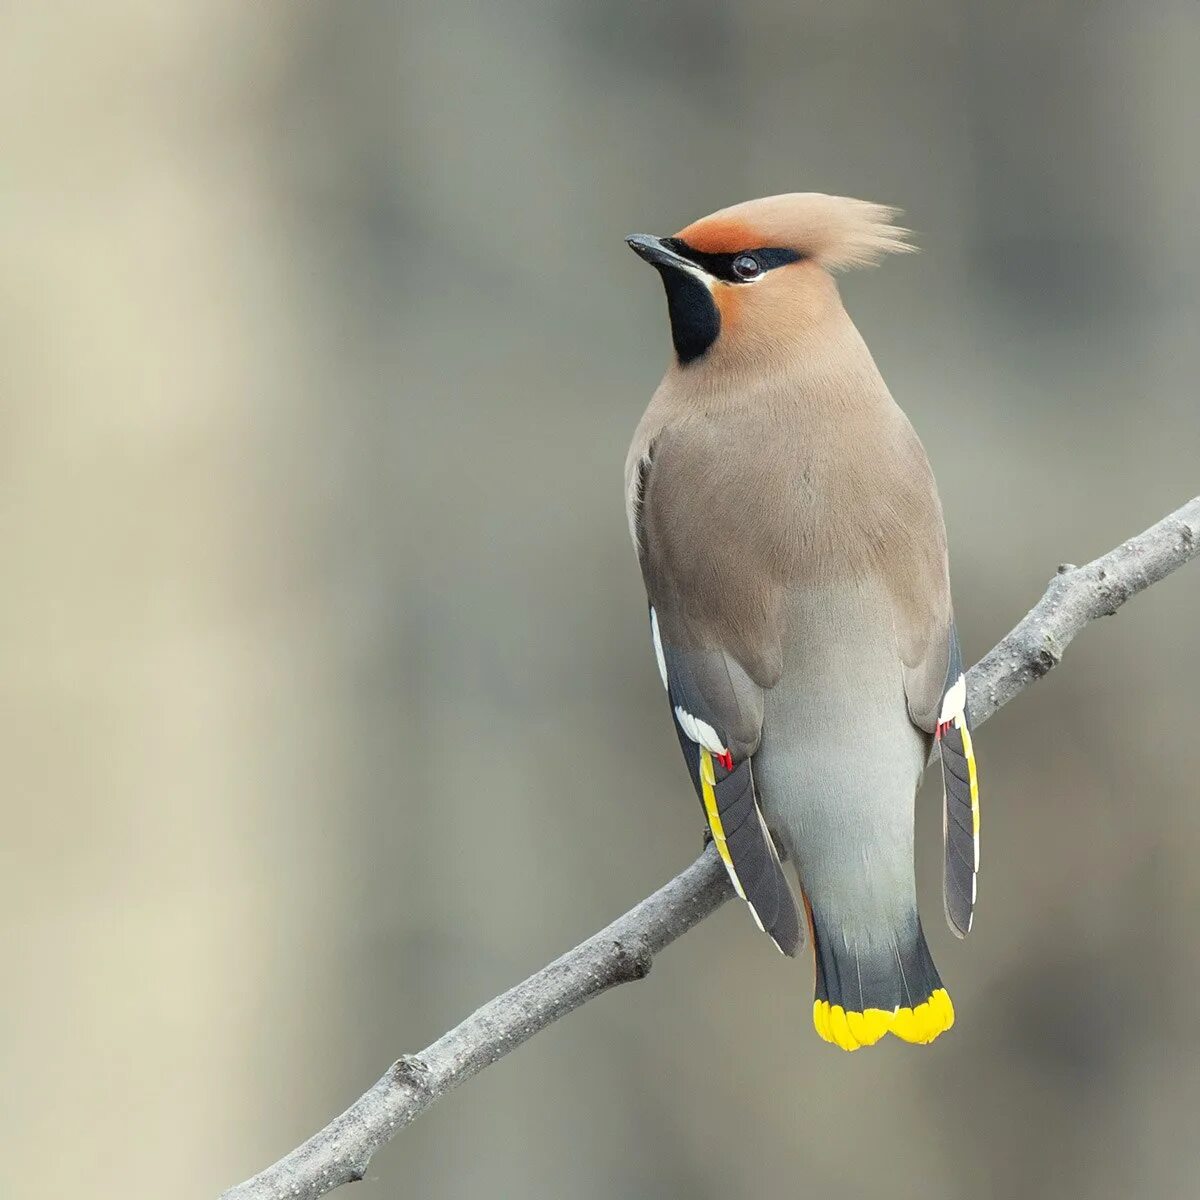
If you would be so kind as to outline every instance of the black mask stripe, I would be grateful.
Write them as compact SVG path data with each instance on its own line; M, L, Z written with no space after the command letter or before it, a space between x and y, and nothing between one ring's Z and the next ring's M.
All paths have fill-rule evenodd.
M794 250L780 247L771 247L746 249L726 254L715 254L698 251L680 238L666 238L664 244L716 279L731 283L748 283L733 272L733 262L743 254L751 255L758 260L764 272L776 267L799 261L806 256Z

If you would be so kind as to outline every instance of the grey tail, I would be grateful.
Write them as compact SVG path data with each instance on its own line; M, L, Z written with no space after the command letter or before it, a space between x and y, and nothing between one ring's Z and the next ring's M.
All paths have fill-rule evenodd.
M843 927L814 906L811 910L815 949L816 981L813 1020L820 1037L849 1051L875 1043L888 1032L907 1042L927 1044L951 1027L954 1019L953 1006L933 962L917 914L897 928L873 930L869 938L849 936Z

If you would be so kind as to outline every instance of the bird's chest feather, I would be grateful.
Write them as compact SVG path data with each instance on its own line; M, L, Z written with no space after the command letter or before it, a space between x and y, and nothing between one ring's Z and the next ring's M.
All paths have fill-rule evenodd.
M788 598L798 590L881 581L896 594L898 609L921 590L915 576L938 568L941 522L928 472L910 467L887 428L862 427L852 435L815 424L773 422L768 416L691 420L683 428L664 429L651 448L638 488L636 516L643 568L651 599L672 615L675 635L687 642L718 640L738 650L740 659L763 682L778 673Z
M663 439L653 457L643 490L645 534L671 570L688 570L701 577L748 570L761 580L791 586L808 582L830 582L855 577L903 551L905 505L897 501L903 486L883 449L835 442L819 434L773 428L731 430L719 425L685 440Z

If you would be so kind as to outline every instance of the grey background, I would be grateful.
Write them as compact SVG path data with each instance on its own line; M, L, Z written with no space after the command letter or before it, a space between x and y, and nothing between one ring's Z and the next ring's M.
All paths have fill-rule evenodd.
M620 497L623 452L669 352L661 289L620 240L631 231L666 233L718 206L778 190L824 190L901 204L925 252L844 280L845 299L930 451L947 511L960 631L972 662L1027 609L1059 561L1091 558L1198 491L1200 9L1192 2L928 4L565 0L157 5L13 6L0 39L2 424L3 836L0 852L0 1192L11 1197L211 1195L280 1154L355 1097L385 1066L631 904L694 857L701 828L660 693ZM1085 635L1062 668L982 733L984 852L976 933L959 946L940 922L938 792L919 809L919 885L935 954L959 1010L958 1026L935 1046L837 1054L811 1032L811 967L783 961L732 905L663 956L647 982L600 999L448 1099L377 1159L364 1196L564 1198L1194 1196L1197 1169L1200 845L1200 573L1192 568Z

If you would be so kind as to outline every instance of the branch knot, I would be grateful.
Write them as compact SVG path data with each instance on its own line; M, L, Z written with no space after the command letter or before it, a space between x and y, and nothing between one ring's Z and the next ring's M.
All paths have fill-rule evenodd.
M393 1063L390 1072L392 1078L395 1083L413 1090L427 1097L432 1097L432 1089L428 1081L429 1067L419 1055L404 1055Z
M646 977L650 971L653 964L653 954L647 941L643 936L632 940L630 945L618 940L614 940L615 963L618 975L623 980L638 980Z

